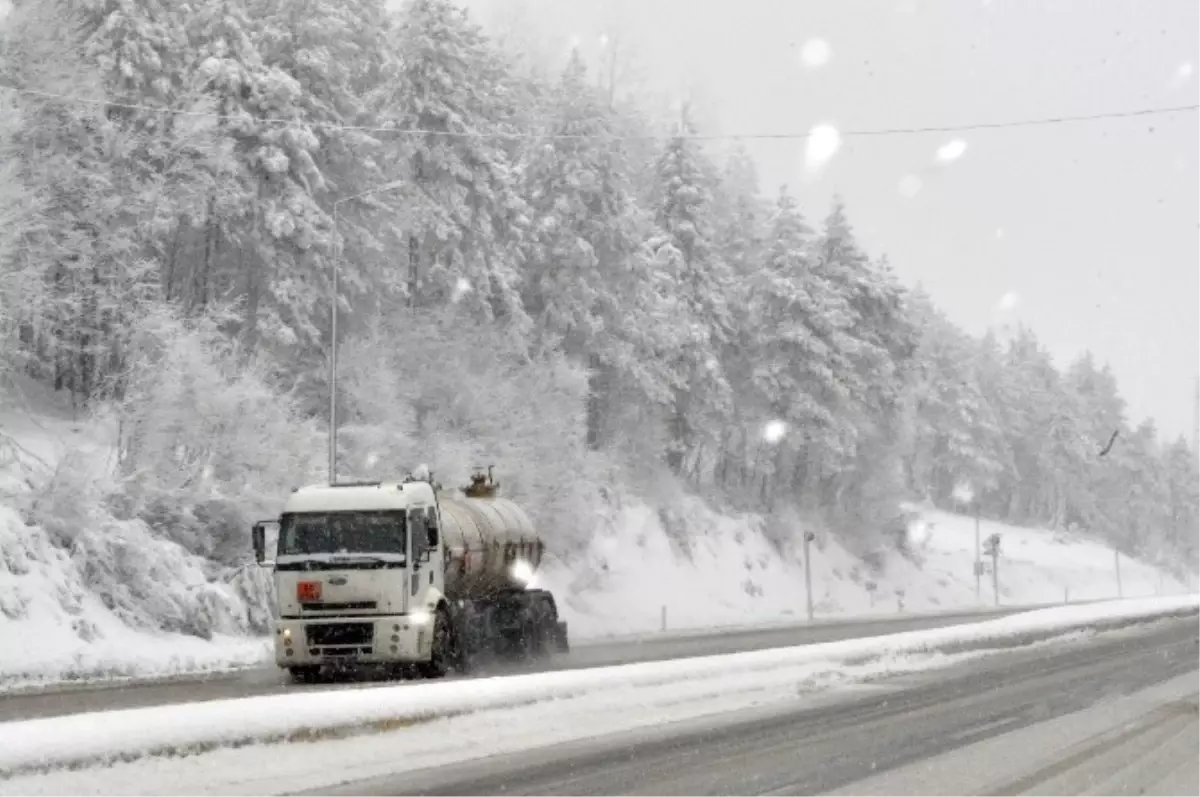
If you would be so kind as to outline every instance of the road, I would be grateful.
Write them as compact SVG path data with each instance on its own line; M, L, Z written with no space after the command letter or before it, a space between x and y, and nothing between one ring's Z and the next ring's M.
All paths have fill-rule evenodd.
M469 762L321 788L313 794L403 795L546 794L955 794L1200 794L1200 727L1197 722L1197 674L1200 633L1194 618L1163 621L1091 638L984 657L946 670L882 681L839 696L714 717Z
M976 611L836 621L778 627L672 634L574 646L571 651L532 665L494 665L484 668L479 675L498 675L542 671L575 669L712 655L802 645L971 623L1025 611L1038 607L1011 607ZM96 711L106 711L199 701L275 694L302 689L368 688L396 684L392 681L362 680L301 686L290 684L280 670L273 667L202 678L174 679L122 686L73 688L0 694L0 722Z

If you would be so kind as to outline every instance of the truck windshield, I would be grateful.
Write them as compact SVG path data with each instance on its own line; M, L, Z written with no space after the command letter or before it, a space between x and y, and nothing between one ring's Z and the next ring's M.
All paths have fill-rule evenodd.
M279 556L319 554L387 554L404 556L406 552L406 527L404 511L355 511L348 512L284 514L281 519L278 550Z

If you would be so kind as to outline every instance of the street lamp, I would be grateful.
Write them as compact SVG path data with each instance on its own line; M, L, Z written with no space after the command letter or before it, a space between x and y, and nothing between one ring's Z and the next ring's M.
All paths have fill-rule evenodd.
M370 195L396 189L404 185L404 181L396 180L356 194L336 200L332 205L333 224L335 236L334 256L332 262L332 271L330 305L331 319L331 346L329 362L329 374L330 394L328 442L328 460L329 482L331 486L336 484L337 442L337 417L336 413L337 385L338 313L340 261L342 252L342 241L339 229L339 217L341 205L347 202L360 199Z
M973 568L975 579L975 588L977 602L981 600L981 576L983 572L983 565L981 557L980 522L980 512L979 503L976 499L974 488L969 482L961 482L953 489L953 498L964 507L973 505L975 526L975 555Z

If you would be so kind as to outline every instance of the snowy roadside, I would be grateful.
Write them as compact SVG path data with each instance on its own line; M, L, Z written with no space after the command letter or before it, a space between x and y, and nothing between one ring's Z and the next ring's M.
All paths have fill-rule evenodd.
M0 780L0 795L121 794L126 795L207 794L234 795L288 794L334 786L349 779L363 779L416 769L458 763L489 755L502 754L740 710L771 706L839 692L873 679L951 666L988 653L980 652L953 654L914 654L885 657L864 664L838 667L816 664L784 668L741 680L724 676L645 686L630 684L586 694L444 718L377 734L309 743L287 743L224 749L186 757L157 757L73 770L61 769Z
M1155 599L1046 609L973 624L830 643L728 655L560 672L409 685L359 692L302 693L49 718L0 724L0 773L11 775L55 768L212 750L257 743L327 739L386 731L450 717L526 707L550 701L564 711L581 699L599 700L614 707L620 694L640 704L668 705L713 696L758 695L758 699L770 699L770 685L816 683L858 671L864 678L882 667L935 666L939 656L967 654L1042 641L1081 630L1114 628L1151 618L1195 614L1200 606L1200 595L1181 598ZM27 788L22 779L2 785L3 790ZM256 761L275 760L258 753Z
M164 634L155 636L130 632L118 637L110 652L97 647L65 658L40 677L17 676L0 672L0 695L130 687L236 676L248 670L274 668L273 652L269 638L219 637L209 641L177 635ZM920 618L985 616L996 611L987 607L929 612L885 613L819 618L809 623L790 616L775 620L750 621L739 625L722 625L631 634L598 634L571 639L574 648L668 640L697 639L766 631L816 627L896 622ZM1037 610L1047 606L1035 605L1008 609Z
M794 615L788 615L772 620L768 619L737 624L725 624L623 634L613 633L596 634L579 639L572 638L572 647L613 644L626 644L663 639L686 639L792 629L878 624L924 618L969 618L975 616L982 620L991 615L1034 611L1066 605L1059 603L1009 604L1001 607L983 606L970 606L952 607L940 610L908 611L899 614L894 608L844 615L818 617L811 621L806 621ZM1069 605L1084 605L1105 602L1116 602L1117 598L1098 599L1074 601Z

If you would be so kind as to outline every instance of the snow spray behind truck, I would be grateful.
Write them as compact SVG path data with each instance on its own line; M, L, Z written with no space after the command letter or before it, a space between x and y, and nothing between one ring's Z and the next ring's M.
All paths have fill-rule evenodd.
M277 600L274 640L276 662L297 680L312 680L325 667L385 666L399 676L415 672L430 678L443 677L452 666L466 672L478 653L530 658L568 649L567 627L550 592L529 587L544 554L544 545L520 505L500 497L491 473L476 472L460 495L444 492L423 467L401 482L357 482L296 488L288 498L279 520L256 523L251 536L258 564L273 567ZM266 526L279 525L275 560L266 561Z

